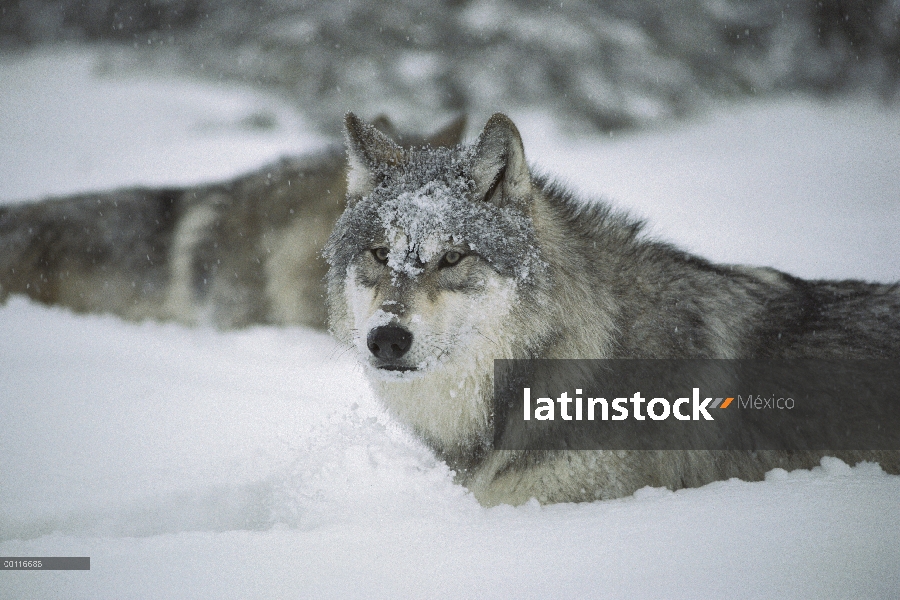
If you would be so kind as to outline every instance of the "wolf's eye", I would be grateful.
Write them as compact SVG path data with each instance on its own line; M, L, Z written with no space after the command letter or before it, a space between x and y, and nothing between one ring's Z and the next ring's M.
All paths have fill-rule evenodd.
M380 247L374 249L371 251L373 256L378 262L383 263L387 263L389 252L389 248Z
M443 256L439 266L441 268L455 265L463 258L463 254L459 252L455 251L449 251Z

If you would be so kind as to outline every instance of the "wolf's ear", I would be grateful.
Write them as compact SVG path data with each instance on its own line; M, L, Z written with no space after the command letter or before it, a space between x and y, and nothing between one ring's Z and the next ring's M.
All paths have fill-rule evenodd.
M516 199L526 198L531 187L531 175L525 160L523 144L517 128L507 116L496 112L489 120L475 144L473 177L475 182L475 199L488 201L503 206Z
M395 166L403 162L406 157L405 151L388 137L373 126L363 122L349 111L345 117L346 140L349 160L348 181L348 200L364 196L371 192L377 184L377 175L384 165Z

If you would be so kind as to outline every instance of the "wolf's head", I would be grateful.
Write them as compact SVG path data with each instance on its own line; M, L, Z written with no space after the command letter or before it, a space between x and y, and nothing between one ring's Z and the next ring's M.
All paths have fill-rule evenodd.
M532 177L526 163L521 139L515 126L504 114L493 115L473 146L402 148L376 129L348 113L346 131L349 160L347 209L334 229L324 252L329 262L328 299L332 330L338 338L357 347L360 359L376 386L396 387L389 395L395 400L398 386L419 395L434 394L433 403L452 404L457 394L470 396L489 379L493 358L524 356L535 332L532 326L527 340L513 324L535 316L522 311L534 312L539 285L545 266L535 228ZM433 430L442 426L406 416L428 437L447 437ZM475 409L482 421L486 406Z

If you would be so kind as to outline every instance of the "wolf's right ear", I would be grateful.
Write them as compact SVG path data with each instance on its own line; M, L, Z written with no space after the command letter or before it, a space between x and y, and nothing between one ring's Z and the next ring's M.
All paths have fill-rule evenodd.
M384 166L395 166L401 164L406 158L406 151L375 127L362 121L351 112L345 115L345 131L349 162L348 179L348 201L354 201L372 192L378 183L377 179Z
M481 199L503 206L518 199L527 198L531 187L531 175L525 160L524 149L520 134L512 121L503 113L495 113L488 121L475 144L473 176L475 183L475 191L474 198Z

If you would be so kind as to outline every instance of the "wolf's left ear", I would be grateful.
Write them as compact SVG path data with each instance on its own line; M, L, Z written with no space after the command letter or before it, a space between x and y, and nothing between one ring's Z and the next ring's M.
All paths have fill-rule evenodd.
M531 187L531 175L525 160L524 149L520 135L514 123L504 114L496 113L490 118L475 144L473 177L475 182L475 199L488 201L503 206L517 199L526 198Z
M348 200L357 199L370 193L378 183L377 176L384 166L395 166L401 164L406 158L406 151L375 127L364 122L349 111L345 117L345 131L349 162L348 179Z

